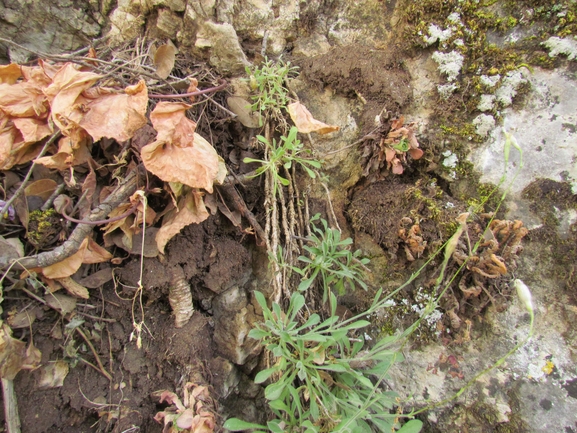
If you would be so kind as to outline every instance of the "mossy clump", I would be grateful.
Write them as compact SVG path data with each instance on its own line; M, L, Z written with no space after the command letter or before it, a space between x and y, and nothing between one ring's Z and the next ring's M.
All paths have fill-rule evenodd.
M39 249L47 248L59 239L62 228L61 216L53 209L49 209L45 211L37 210L30 213L29 218L27 238L32 245Z

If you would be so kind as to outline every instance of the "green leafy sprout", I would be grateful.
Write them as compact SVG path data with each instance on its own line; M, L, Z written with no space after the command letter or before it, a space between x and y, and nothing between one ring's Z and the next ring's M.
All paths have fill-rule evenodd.
M291 66L290 62L283 62L282 60L274 61L266 58L262 65L251 68L247 66L245 69L249 79L249 83L251 90L256 94L251 98L254 102L251 106L252 110L262 114L271 113L276 118L281 117L280 110L290 102L289 91L285 86L285 81L297 75L298 66Z
M292 167L293 163L301 166L311 178L316 178L316 174L314 170L321 167L321 163L315 160L303 158L301 155L310 152L304 148L304 144L297 138L298 129L292 126L287 136L281 136L278 143L273 137L272 141L260 135L256 136L258 140L266 146L265 155L268 154L268 158L264 160L251 158L244 158L244 163L261 163L260 167L256 168L254 178L268 171L273 179L273 196L276 196L278 185L289 186L289 180L282 176L279 172L281 166L288 170Z
M315 280L320 280L323 290L323 303L327 301L329 291L334 287L340 295L344 294L346 286L352 290L358 285L366 291L368 286L363 280L363 266L369 263L369 259L360 257L361 251L351 252L348 248L353 242L351 238L341 239L341 234L337 229L329 228L326 221L320 218L320 214L316 214L311 220L313 231L306 239L311 243L303 246L310 256L300 256L299 260L305 264L304 268L293 267L292 269L303 277L298 287L298 291L305 291L311 287ZM316 226L313 222L321 220L322 229Z
M371 325L359 315L342 322L336 314L337 300L333 294L329 295L332 315L323 322L318 314L310 314L303 325L299 325L297 316L304 313L305 297L297 292L292 294L286 314L282 313L280 306L275 302L269 310L265 297L259 292L255 292L255 296L263 311L264 321L248 333L251 338L258 339L278 360L275 365L258 373L255 378L255 383L263 383L275 376L281 376L265 388L265 397L277 419L268 422L267 426L246 423L236 419L227 420L224 427L233 431L255 428L259 431L318 433L324 431L369 433L375 430L386 432L399 427L396 413L390 413L396 404L397 394L374 385L372 378L379 375L383 379L394 362L402 360L402 355L392 348L402 335L395 335L382 339L370 349L362 350L365 340L351 338L350 333ZM375 301L373 307L383 304Z

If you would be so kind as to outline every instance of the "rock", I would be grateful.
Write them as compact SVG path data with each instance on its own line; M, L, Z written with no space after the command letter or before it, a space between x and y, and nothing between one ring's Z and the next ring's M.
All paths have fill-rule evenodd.
M166 38L175 39L179 30L182 26L183 19L176 13L171 10L172 9L158 9L158 16L156 22L156 27L159 33L159 38Z
M216 357L209 362L209 367L211 374L212 381L211 382L219 398L223 399L229 396L230 394L239 383L241 378L238 369L229 361L221 357Z
M96 37L102 32L98 22L102 17L100 12L86 3L78 6L72 2L44 1L32 1L17 0L0 3L0 33L4 38L9 39L32 50L31 52L12 45L1 43L0 48L0 58L9 58L12 62L23 63L35 56L34 52L43 53L58 54L75 50L86 45L87 41Z
M262 349L259 342L248 337L250 331L259 320L253 305L248 303L246 292L242 288L235 287L216 297L213 303L215 327L214 332L214 339L217 346L217 351L226 359L238 365L242 365L247 362L248 358L252 356L256 356Z
M185 12L186 4L184 0L151 0L151 4L153 7L166 8L174 12Z
M109 17L111 28L107 35L111 39L112 43L120 43L128 39L133 39L137 37L141 34L144 24L144 18L140 15L135 15L119 8L115 9Z
M205 21L199 25L196 37L195 47L201 51L207 51L210 64L219 72L223 74L227 74L243 73L245 66L250 65L240 45L236 31L232 25L224 23L215 23L211 21Z

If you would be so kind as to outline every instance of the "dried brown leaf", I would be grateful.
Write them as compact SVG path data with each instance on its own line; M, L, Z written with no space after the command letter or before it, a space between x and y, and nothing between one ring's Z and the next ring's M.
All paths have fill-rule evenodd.
M33 83L27 82L19 82L13 85L7 84L0 84L0 108L3 112L12 117L32 117L45 118L49 111L49 107L47 99L42 90Z
M167 79L174 67L175 62L175 58L178 51L176 47L170 42L157 48L156 52L154 53L154 57L153 62L156 68L156 72L158 76L162 79Z
M178 182L196 188L202 188L212 193L214 183L222 174L219 165L219 158L214 148L203 138L194 132L196 124L186 117L186 111L190 106L182 103L160 102L150 116L154 127L158 132L157 140L143 147L141 151L142 160L146 168L166 182Z
M17 374L23 367L26 356L26 348L25 343L16 339L12 338L10 329L7 325L3 325L0 329L0 376L3 379L13 380Z
M49 168L61 170L66 170L74 166L83 164L89 161L91 158L90 150L88 148L88 138L82 129L76 129L73 134L73 137L62 137L59 141L58 151L56 154L35 159L35 163L43 165Z
M60 293L49 293L44 296L44 300L46 301L47 305L59 312L63 315L65 315L73 311L76 307L76 298Z
M316 132L320 134L325 134L340 130L339 126L326 124L315 119L310 112L304 105L297 101L298 102L292 103L287 106L289 114L296 126L299 132L304 133Z
M16 83L18 79L22 76L21 70L19 65L15 63L12 63L8 65L0 65L0 83L4 83L12 85Z
M32 196L36 196L42 198L45 202L55 190L57 186L57 184L54 180L46 178L47 179L41 179L30 184L25 188L25 195L28 197Z
M45 93L50 102L52 120L66 136L73 130L78 128L79 114L75 102L82 92L91 87L102 76L91 72L83 72L79 70L77 66L71 63L65 63L54 76L51 84L45 89Z
M147 121L145 116L148 102L148 91L145 83L143 79L137 84L126 88L123 94L114 93L98 94L92 99L84 97L80 98L75 105L83 112L79 125L86 130L95 142L104 137L116 139L121 142L132 138L136 131L145 125Z
M64 278L60 278L56 279L68 292L70 294L76 297L83 299L89 299L89 293L86 287L83 286L75 281L70 277L66 277Z
M94 242L91 238L87 237L82 243L79 249L76 253L64 260L55 264L42 268L42 273L48 278L55 279L68 277L74 274L80 267L83 263L90 264L104 262L109 260L113 257L109 252Z
M197 191L192 191L179 199L178 208L173 210L164 216L162 226L156 236L156 240L159 252L164 253L164 248L168 241L174 236L179 233L182 228L193 223L199 223L207 219L209 215L202 199L202 194Z
M107 282L112 280L113 276L111 268L108 267L100 270L80 280L80 284L90 289L95 289L103 286Z
M62 360L57 361L43 366L40 370L40 379L38 384L39 388L44 388L42 389L61 387L69 371L69 367L68 363Z

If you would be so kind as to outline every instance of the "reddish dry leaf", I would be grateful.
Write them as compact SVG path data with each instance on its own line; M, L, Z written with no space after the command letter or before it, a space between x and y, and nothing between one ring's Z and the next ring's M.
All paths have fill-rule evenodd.
M325 134L339 130L340 128L335 125L328 125L313 118L312 114L309 111L304 105L297 101L297 102L288 105L288 111L299 132L304 133L316 132L320 134Z
M158 76L162 79L167 79L174 67L176 54L178 50L171 41L169 43L161 46L155 51L153 62L156 68L156 72Z
M29 118L14 118L13 121L15 127L19 130L22 135L23 139L26 143L35 143L52 134L52 129L45 119Z
M67 62L53 77L53 82L44 90L50 102L51 108L51 116L55 124L59 127L63 134L68 135L73 130L78 128L79 114L75 106L75 102L82 92L91 87L102 76L91 72L83 72L78 70L76 65Z
M164 254L164 248L168 241L174 236L179 233L182 228L193 223L199 223L207 219L209 215L202 199L202 194L197 191L192 191L180 199L178 205L178 210L174 209L164 216L162 226L156 236L156 241L160 252Z
M164 181L181 183L194 188L202 188L212 193L214 181L219 177L219 158L214 148L203 138L194 132L196 124L186 117L186 110L192 106L182 103L160 102L150 116L154 127L158 132L157 140L143 147L141 151L142 160L146 168Z
M62 137L59 141L59 145L58 152L54 155L38 158L35 162L50 168L61 170L65 170L71 167L85 163L91 159L90 151L87 146L88 140L86 134L80 129L76 129L74 132L72 137Z
M187 89L186 93L190 93L195 92L198 90L198 80L195 78L190 78L190 83L188 88ZM195 102L196 98L195 96L190 96L189 98L191 102Z
M109 260L113 257L109 252L94 242L91 238L87 237L82 243L78 251L73 255L62 261L44 268L42 268L42 273L48 278L55 279L68 277L74 274L80 267L83 263L90 264L104 262Z
M16 83L18 79L22 76L21 70L19 64L12 63L8 65L0 65L0 83L5 83L11 85Z
M419 148L410 148L408 152L411 156L412 158L416 160L420 159L423 155L424 152Z
M49 108L47 99L40 88L35 84L27 82L19 82L13 85L7 84L0 84L0 109L10 116L15 117L37 117L44 118L48 114Z
M81 112L81 119L78 124L87 131L96 142L104 137L113 138L121 142L132 138L136 131L145 125L147 121L145 116L148 102L148 92L145 83L142 79L138 84L126 88L123 94L103 92L102 88L91 89L90 97L85 96L78 98L76 105Z

